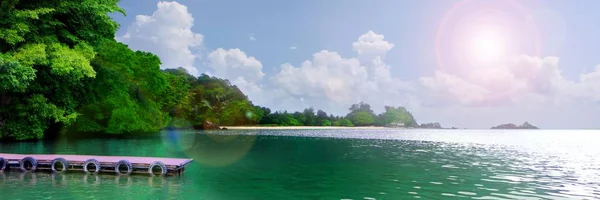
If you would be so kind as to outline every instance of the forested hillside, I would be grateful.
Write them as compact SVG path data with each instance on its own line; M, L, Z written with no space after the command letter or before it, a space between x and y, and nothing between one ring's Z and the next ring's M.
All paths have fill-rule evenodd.
M273 112L267 108L254 105L237 87L222 79L205 75L194 77L181 68L160 70L161 60L151 53L132 50L114 39L118 24L109 17L108 13L125 12L117 6L118 0L91 1L59 0L33 1L5 0L0 2L0 139L12 139L21 140L46 138L66 133L86 134L91 133L117 134L155 132L166 127L203 129L206 122L222 125L236 125L335 126L355 126L387 125L393 122L401 122L408 126L416 126L416 121L405 108L386 107L385 113L375 115L368 104L362 103L351 106L348 116L335 116L309 108L301 112L289 113L285 111Z

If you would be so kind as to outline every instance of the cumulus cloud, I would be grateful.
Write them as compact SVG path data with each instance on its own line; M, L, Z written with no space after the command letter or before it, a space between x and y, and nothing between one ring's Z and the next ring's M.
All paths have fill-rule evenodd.
M357 94L352 90L358 87L362 87L367 80L367 69L359 63L358 59L351 59L342 58L337 52L322 51L314 54L312 61L305 61L298 68L288 63L281 65L281 70L274 78L275 83L280 87L293 95L303 95L315 97L323 95L329 100L339 103L347 103L352 100L351 96Z
M182 67L192 74L198 75L198 71L194 65L195 61L200 57L199 50L203 45L203 35L196 33L191 30L194 22L192 15L188 12L187 7L177 2L164 2L160 1L157 5L157 10L151 15L138 15L133 23L128 26L126 33L122 36L116 38L117 40L127 44L133 49L152 52L156 54L161 58L162 64L161 68L173 68Z
M464 105L506 105L524 103L536 96L535 101L557 102L568 101L573 97L581 97L583 93L581 87L588 85L590 81L583 74L581 82L575 82L565 79L562 75L558 66L560 60L556 57L546 57L544 58L522 55L500 65L494 66L485 66L466 70L467 73L454 74L439 70L435 71L433 76L429 77L423 77L419 79L420 83L427 89L426 91L439 96L436 100L451 101Z
M385 53L391 50L395 45L389 42L384 40L384 36L376 33L372 31L368 31L368 32L360 36L357 41L352 44L353 50L357 52L360 55L371 55L380 56L385 55Z
M208 64L214 71L214 75L232 81L232 84L236 85L245 93L249 95L249 97L258 97L261 90L259 84L265 75L262 70L263 67L261 62L255 58L247 55L247 54L239 49L229 49L227 50L220 48L215 50L208 55Z
M256 103L263 103L266 97L263 94L263 89L259 83L247 81L244 77L240 76L235 79L230 79L232 84L238 87L242 92L248 96L250 100Z
M351 45L357 56L345 57L336 52L325 50L314 53L312 57L299 64L283 63L275 74L266 79L261 61L238 49L216 49L207 55L205 73L230 80L232 84L236 85L255 103L279 110L298 111L310 106L340 115L345 114L351 104L363 101L369 103L376 112L381 112L384 105L405 106L422 122L442 122L449 126L487 128L501 123L529 121L542 127L568 127L597 128L596 118L600 115L600 64L594 71L581 74L577 80L567 80L560 71L560 59L556 57L539 57L522 55L493 66L458 66L457 71L438 69L428 76L421 77L412 82L405 82L393 76L391 72L392 67L385 62L385 55L397 45L385 40L384 34L369 31L359 36ZM187 7L176 2L161 2L151 15L137 15L135 20L117 40L127 44L133 49L152 52L161 58L163 68L183 67L195 76L199 74L194 64L200 57L204 39L203 35L192 31L194 20ZM257 41L253 34L249 34L248 41ZM289 50L297 50L297 46L290 46Z
M600 66L593 72L581 74L578 81L569 80L562 75L559 67L560 59L556 57L541 57L521 55L498 65L490 66L483 66L466 70L462 73L453 73L437 69L432 76L422 77L418 80L422 89L418 95L419 106L416 108L421 115L441 116L446 112L455 114L470 121L461 121L457 119L444 118L444 121L451 121L455 124L469 126L469 124L485 124L489 126L501 123L506 123L510 118L513 123L521 123L525 121L532 121L544 127L551 127L566 128L570 127L593 128L593 123L581 117L572 118L576 116L592 116L600 114L599 106L600 98ZM575 116L564 115L564 113L570 113ZM471 111L475 114L465 114Z
M376 110L382 110L384 105L400 105L404 103L404 91L411 89L409 84L392 77L390 71L390 66L386 64L381 56L394 47L394 45L384 40L382 35L369 31L358 38L358 42L354 42L353 47L360 54L369 54L375 56L368 59L360 59L356 57L344 58L339 53L323 50L314 54L311 60L307 60L296 67L289 63L281 64L280 71L271 79L279 90L291 96L301 97L303 104L322 108L327 106L327 110L331 110L339 114L345 113L350 105L362 101L369 102Z
M430 77L424 77L420 78L420 83L430 90L426 91L432 93L435 100L439 100L439 96L445 98L444 101L455 101L462 104L473 104L482 101L485 96L489 95L489 91L485 88L469 82L454 75L448 74L444 72L439 71L435 71L434 76Z
M581 74L579 79L580 83L578 90L575 92L580 95L577 96L587 99L592 102L598 104L600 104L600 65L598 65L593 72Z
M239 77L244 77L248 81L253 82L257 82L263 79L264 74L262 71L262 63L255 58L248 55L244 52L239 49L231 49L227 50L220 48L215 50L208 55L209 66L215 71L215 75L221 77L226 78L231 80L235 80Z

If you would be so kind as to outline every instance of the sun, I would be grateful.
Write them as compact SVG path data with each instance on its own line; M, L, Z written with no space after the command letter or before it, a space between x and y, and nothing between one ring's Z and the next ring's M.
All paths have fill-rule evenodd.
M482 28L484 29L475 30L470 39L471 41L470 47L471 55L481 62L493 62L497 61L501 59L505 56L506 52L506 39L502 32L496 29L486 28Z

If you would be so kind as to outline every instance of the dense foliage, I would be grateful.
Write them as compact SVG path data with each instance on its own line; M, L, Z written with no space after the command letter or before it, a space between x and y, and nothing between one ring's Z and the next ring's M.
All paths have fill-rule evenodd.
M302 112L273 112L268 108L256 106L236 87L226 80L204 75L197 77L190 75L182 68L176 69L160 70L161 60L151 53L132 50L113 39L118 26L107 14L124 11L117 6L118 0L91 1L59 0L34 1L14 0L0 0L0 139L14 139L18 140L39 139L65 133L83 134L90 133L123 134L128 133L155 132L166 127L203 129L208 124L235 125L332 126L355 126L389 125L393 123L403 123L409 127L416 124L412 115L403 108L386 107L386 112L376 116L367 103L353 104L348 115L344 117L329 115L322 110L306 109Z
M314 108L308 108L301 112L288 113L287 111L272 113L270 109L263 107L257 107L262 110L263 117L260 119L259 123L263 125L296 126L393 126L418 127L418 125L411 113L407 111L404 107L395 107L385 106L385 112L378 115L375 115L371 109L370 105L363 102L358 103L360 104L354 104L349 108L350 112L344 117L329 115L325 112L319 109L315 114Z
M222 125L252 125L257 124L263 115L262 110L256 108L248 99L237 87L232 85L226 80L213 77L203 74L198 78L189 75L183 68L165 70L165 75L169 77L171 83L170 88L163 97L166 97L163 111L168 112L171 120L171 126L178 128L202 128L207 121Z
M279 126L354 126L348 119L341 117L331 115L327 115L327 113L321 110L317 110L316 114L313 108L306 108L303 112L299 112L289 113L286 111L281 112L279 111L272 113L270 109L263 107L256 107L262 111L263 116L258 123L262 125Z
M57 130L62 126L72 124L77 118L77 109L81 104L81 100L87 98L84 93L85 79L96 77L96 72L90 63L96 56L96 47L105 40L113 40L118 24L110 19L107 13L124 11L117 7L117 0L92 1L60 0L32 1L2 0L0 5L0 137L23 139L42 138L47 130Z

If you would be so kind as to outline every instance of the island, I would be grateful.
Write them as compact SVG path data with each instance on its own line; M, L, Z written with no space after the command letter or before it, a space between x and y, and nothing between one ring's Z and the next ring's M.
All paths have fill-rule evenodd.
M424 123L419 126L419 128L428 129L442 129L444 128L440 125L442 124L435 122L437 123Z
M527 122L525 122L521 125L516 125L511 123L498 125L498 126L491 127L491 129L539 129L538 127L534 126Z
M454 127L454 126L450 128L446 128L442 126L439 122L436 122L432 123L422 123L422 124L418 126L418 128L425 129L459 129L461 128ZM467 128L463 128L461 129L466 129Z

